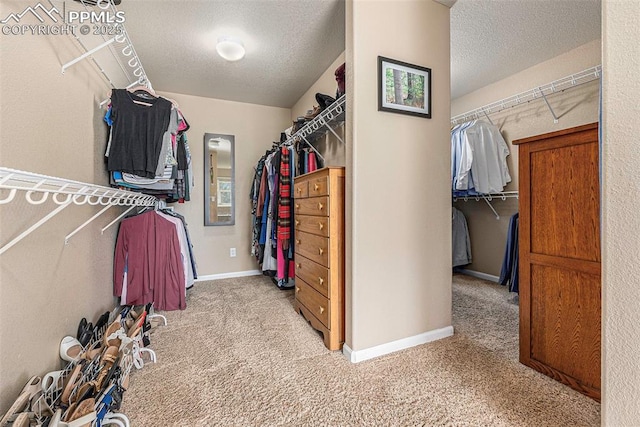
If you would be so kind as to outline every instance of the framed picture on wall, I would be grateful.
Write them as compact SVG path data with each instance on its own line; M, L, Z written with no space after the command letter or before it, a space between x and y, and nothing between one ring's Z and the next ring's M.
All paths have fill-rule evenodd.
M431 69L380 56L378 56L378 110L411 115L427 118L431 118Z

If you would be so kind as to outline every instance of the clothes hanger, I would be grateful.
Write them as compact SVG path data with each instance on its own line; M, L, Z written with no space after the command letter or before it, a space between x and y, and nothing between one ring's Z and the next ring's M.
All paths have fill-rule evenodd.
M143 85L137 85L137 86L127 89L127 91L137 98L141 98L143 100L131 98L133 102L140 105L150 106L154 105L151 103L142 101L145 99L149 100L150 99L157 99L158 97L155 92L151 89Z
M142 85L138 85L131 88L127 89L129 92L134 93L141 92L141 91L156 98L158 97L156 93L151 89L146 86Z

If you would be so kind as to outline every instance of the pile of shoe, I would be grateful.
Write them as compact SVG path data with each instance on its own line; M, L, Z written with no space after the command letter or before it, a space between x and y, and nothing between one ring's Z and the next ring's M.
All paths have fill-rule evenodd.
M293 122L293 126L291 132L292 134L296 132L302 128L306 123L312 120L319 114L331 105L336 100L330 96L320 93L316 93L315 98L319 105L314 105L312 110L308 110L304 116L300 116Z
M128 427L130 422L125 415L117 412L120 408L123 395L129 385L129 375L133 366L140 370L144 364L144 355L148 354L151 361L156 362L155 352L148 348L150 333L155 327L166 323L164 316L152 313L153 306L149 305L140 307L124 306L105 313L93 324L83 318L79 324L76 336L67 336L62 339L59 350L60 359L68 363L64 369L47 373L44 377L34 376L27 383L16 400L0 421L0 427L10 426L15 427L45 426L52 427L75 427L113 425Z

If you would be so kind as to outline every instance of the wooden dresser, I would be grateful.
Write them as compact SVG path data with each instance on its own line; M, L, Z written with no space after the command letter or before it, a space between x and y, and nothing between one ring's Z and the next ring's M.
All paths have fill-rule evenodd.
M294 308L310 322L311 326L323 334L325 346L331 350L340 350L344 341L344 205L345 171L343 167L327 167L313 172L295 177L294 184L295 261L295 295Z
M595 399L600 401L601 345L601 278L598 125L593 124L514 141L519 147L519 179L520 227L519 231L520 355L521 362Z

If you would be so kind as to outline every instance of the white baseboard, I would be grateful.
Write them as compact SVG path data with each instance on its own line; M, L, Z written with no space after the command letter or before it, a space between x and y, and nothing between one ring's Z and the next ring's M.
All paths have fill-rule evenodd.
M221 279L242 277L258 275L262 275L262 271L258 270L250 270L246 271L216 274L200 276L194 281L197 282L215 280Z
M366 349L355 351L345 344L343 346L343 353L353 364L402 350L451 336L455 333L452 325L443 328L434 330L410 337L383 344Z
M474 277L480 278L486 280L498 283L499 281L499 277L497 276L492 275L472 270L462 269L458 270L457 271L457 272Z

